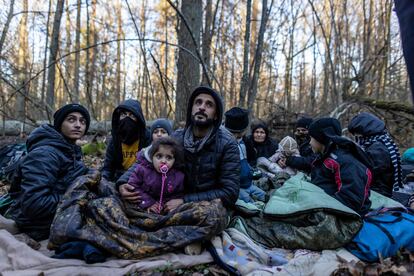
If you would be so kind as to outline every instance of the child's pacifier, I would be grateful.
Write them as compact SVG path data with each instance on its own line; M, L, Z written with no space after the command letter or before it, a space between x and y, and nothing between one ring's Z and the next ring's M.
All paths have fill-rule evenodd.
M164 164L159 167L161 168L159 168L161 173L166 174L167 173L169 169L167 165L165 164Z

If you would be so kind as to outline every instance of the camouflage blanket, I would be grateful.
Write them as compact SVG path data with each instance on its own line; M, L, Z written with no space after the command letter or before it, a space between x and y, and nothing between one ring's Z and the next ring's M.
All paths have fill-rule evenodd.
M172 212L165 215L151 214L129 205L124 204L115 190L113 184L104 180L100 180L99 173L79 177L67 191L60 203L55 217L52 224L48 248L55 249L68 241L77 240L87 241L119 258L128 259L135 259L158 255L180 249L191 243L210 239L217 234L224 230L228 221L226 211L219 200L188 203L182 205Z

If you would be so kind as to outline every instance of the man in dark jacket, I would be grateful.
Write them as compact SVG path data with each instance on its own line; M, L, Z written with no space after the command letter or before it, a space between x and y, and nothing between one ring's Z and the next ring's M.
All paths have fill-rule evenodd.
M15 177L10 189L10 195L13 200L8 216L14 220L21 231L26 233L36 240L48 239L49 230L59 202L69 185L78 177L87 173L89 169L83 164L81 149L74 143L87 132L90 122L89 112L80 104L69 104L54 112L54 125L43 125L35 129L30 135L26 143L28 152L17 169Z
M240 182L240 159L237 143L232 134L221 125L223 113L223 105L220 97L214 89L202 86L195 89L189 99L187 110L186 128L176 131L173 135L182 144L184 148L187 183L186 193L183 199L173 199L166 203L166 208L171 211L185 202L189 202L218 199L217 198L221 199L224 205L228 207L234 204L238 197Z
M321 118L312 123L309 128L309 132L311 139L310 143L314 152L319 155L312 164L311 177L311 182L321 188L328 194L361 215L365 215L369 210L371 203L369 199L370 193L370 187L372 179L371 166L370 160L358 146L350 140L341 136L341 127L339 121L333 118Z
M110 181L117 181L119 177L135 163L136 157L136 153L141 149L149 145L150 136L149 132L146 128L146 123L142 111L140 103L136 100L128 99L115 108L112 117L112 138L109 143L106 153L104 164L102 171L102 176Z
M281 158L278 163L282 168L287 166L304 172L309 173L311 169L311 165L315 158L316 158L316 154L312 150L310 143L310 138L308 129L310 125L313 121L312 118L306 117L301 117L296 124L296 129L294 135L295 139L299 146L299 151L301 156L290 156L285 159Z
M385 124L381 119L370 113L362 112L352 119L348 126L348 130L354 135L355 135L356 141L365 151L370 158L373 164L373 179L372 190L380 193L388 197L392 197L393 190L396 191L403 185L403 181L401 165L401 160L398 147L387 133Z

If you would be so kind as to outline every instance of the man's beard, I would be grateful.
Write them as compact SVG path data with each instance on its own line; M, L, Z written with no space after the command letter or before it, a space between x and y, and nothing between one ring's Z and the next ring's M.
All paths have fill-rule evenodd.
M204 113L198 112L193 115L192 115L191 119L194 126L201 128L207 128L211 127L214 123L214 119L208 118L207 117ZM206 120L202 121L196 119L197 114L198 115L201 115L206 117Z
M295 139L298 145L301 145L309 141L310 139L310 138L308 134L295 134Z

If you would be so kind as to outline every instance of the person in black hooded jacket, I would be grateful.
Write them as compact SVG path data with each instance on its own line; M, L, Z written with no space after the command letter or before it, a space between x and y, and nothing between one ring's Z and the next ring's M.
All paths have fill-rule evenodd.
M105 158L104 165L102 169L102 176L107 180L116 182L120 176L134 164L136 160L136 153L150 144L150 136L149 132L146 128L146 123L142 111L140 103L136 100L128 99L115 108L112 117L112 129L111 133L112 137L108 145Z
M46 124L37 128L31 133L26 142L28 153L22 160L18 167L9 192L13 202L7 214L11 218L15 221L20 231L24 232L36 240L48 239L50 229L59 201L71 183L78 177L88 173L88 168L83 164L81 148L74 143L88 131L90 120L88 111L82 106L78 104L68 104L56 111L54 115L54 126Z
M373 183L371 189L388 197L392 197L393 190L397 191L403 184L401 164L401 160L398 147L387 133L384 122L373 114L366 112L362 112L353 118L348 125L348 129L355 137L356 141L365 151L371 159L373 165Z
M252 134L247 137L247 141L245 141L247 153L248 162L253 166L255 166L258 158L261 157L269 158L275 153L278 148L278 142L273 139L269 136L269 129L264 123L259 121L254 124L252 124L251 129ZM253 147L253 150L250 148ZM254 152L254 154L250 153Z
M341 136L341 126L339 120L332 118L322 118L313 122L309 128L310 142L312 150L319 155L312 164L311 175L311 182L321 188L328 194L336 199L362 216L368 212L371 205L370 198L370 186L372 181L371 164L370 160L359 146L352 141L346 138Z

